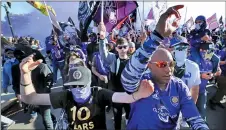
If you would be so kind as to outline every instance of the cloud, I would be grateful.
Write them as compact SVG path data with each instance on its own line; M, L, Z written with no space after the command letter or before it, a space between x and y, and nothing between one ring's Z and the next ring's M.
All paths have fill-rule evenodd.
M31 12L26 14L14 15L13 14L11 20L13 27L13 28L15 35L22 36L27 36L29 35L39 40L43 43L44 43L46 37L49 36L52 28L51 21L50 23L49 17L42 14L37 10L36 9ZM47 5L51 5L54 9L56 12L58 21L67 21L68 17L70 16L74 21L77 26L78 26L77 13L78 6L78 2L47 2ZM7 36L11 36L11 33L7 21L5 22L2 21L2 30L3 34Z

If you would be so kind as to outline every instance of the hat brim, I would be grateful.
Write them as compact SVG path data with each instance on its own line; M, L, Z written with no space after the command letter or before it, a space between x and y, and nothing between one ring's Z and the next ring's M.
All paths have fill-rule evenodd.
M189 46L189 43L186 43L182 42L184 43L178 42L180 43L177 43L170 46L173 47L180 45L184 45Z
M215 50L214 45L211 43L204 43L202 44L201 44L199 49L206 50ZM209 46L212 45L212 47Z
M85 86L89 84L90 83L88 83L84 81L74 81L72 82L68 82L64 84L64 86L77 85L85 85Z

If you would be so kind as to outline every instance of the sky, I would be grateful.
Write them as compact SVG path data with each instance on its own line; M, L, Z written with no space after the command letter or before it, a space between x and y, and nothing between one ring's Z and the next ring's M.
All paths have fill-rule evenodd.
M185 21L186 21L192 16L195 21L196 16L203 15L207 18L211 17L216 12L218 19L222 16L223 16L223 21L225 18L225 2L167 2L167 6L170 7L176 5L180 5L180 4L184 5L184 8L180 9L179 11L182 17L181 20L182 25ZM157 2L144 2L144 15L146 18L148 14L151 7L154 7L154 11L155 13L160 11L155 7L156 3ZM143 15L143 2L138 2L141 15L142 17ZM159 7L162 7L163 3L164 2L159 2ZM159 17L159 14L157 13L156 16L157 17ZM187 10L187 15L186 12L186 8Z
M22 14L31 12L31 11L35 10L34 7L33 7L27 3L25 2L12 2L11 8L8 8L8 11L11 13L18 14ZM5 10L1 5L1 20L4 20L4 18L6 14ZM6 2L2 2L2 5L6 4Z
M203 15L207 18L211 16L215 13L217 13L218 20L221 16L223 16L223 20L225 20L225 2L168 2L168 7L179 4L182 4L186 6L182 9L180 11L181 17L182 15L181 23L184 23L184 21L187 21L192 15L194 19L199 15ZM25 2L12 2L12 8L8 11L12 13L19 14L28 13L34 10L35 10L32 6ZM140 13L142 18L143 16L143 4L144 6L144 16L145 18L148 14L151 7L154 7L154 11L157 12L158 12L158 9L155 7L156 3L157 2L144 2L144 5L143 2L138 2ZM2 19L3 21L6 14L4 8L2 6L1 11L1 21ZM163 2L159 2L159 3L160 8L163 4ZM186 18L185 17L186 7L187 9L187 13ZM2 2L2 4L5 4L5 2ZM159 14L157 13L156 13L157 16ZM185 18L186 20L184 20Z

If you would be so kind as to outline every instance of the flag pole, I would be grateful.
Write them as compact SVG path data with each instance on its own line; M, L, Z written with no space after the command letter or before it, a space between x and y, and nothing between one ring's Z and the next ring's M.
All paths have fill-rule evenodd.
M6 15L8 20L8 24L9 24L12 35L13 39L15 37L14 34L11 22L9 17L9 13L8 9L6 5L3 6L3 5L0 6L4 7L5 11L6 11Z
M47 5L45 1L46 0L43 0L46 10L47 11L50 22L53 23L50 17L50 15L49 11L47 7Z
M144 28L142 22L141 15L140 14L139 7L138 7L139 19L140 17L141 24L141 28L143 31Z
M143 23L145 18L144 15L144 0L143 2Z
M187 15L187 6L186 9L184 21L184 25L185 24Z
M50 15L49 11L47 7L47 5L45 1L46 0L43 0L47 13L50 21L53 27L53 23L50 17ZM55 30L53 29L54 34L56 34Z
M45 5L45 7L47 11L49 19L52 25L54 34L57 35L57 33L56 33L54 28L53 21L51 19L49 11L47 7L47 5L45 1L46 0L43 0L43 1ZM59 46L58 40L56 40L56 41Z
M101 6L101 22L104 22L103 18L104 12L103 14L104 10L104 1L102 1Z

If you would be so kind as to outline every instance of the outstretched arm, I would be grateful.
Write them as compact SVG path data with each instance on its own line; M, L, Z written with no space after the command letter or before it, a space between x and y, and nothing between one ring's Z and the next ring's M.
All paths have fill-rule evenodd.
M126 66L122 73L121 77L121 81L124 88L127 92L132 93L136 91L138 87L142 76L147 67L149 59L153 53L159 45L159 43L162 39L154 34L152 34L141 46L132 56Z
M20 88L21 100L26 103L28 104L41 105L51 105L49 94L37 94L32 83L31 76L31 71L39 65L42 61L43 60L39 60L35 62L33 60L33 55L30 56L24 59L23 60L20 64L20 69L21 79L20 84L21 82Z
M149 81L145 79L141 81L141 84L138 91L130 95L125 92L114 92L110 90L106 89L101 89L98 92L99 103L105 106L111 104L112 102L117 103L132 103L137 101L143 98L149 97L153 92L154 90L153 84L149 79Z
M166 11L166 12L161 15L159 20L156 26L155 30L151 35L151 36L147 38L145 42L141 46L132 56L122 73L121 77L121 81L124 88L127 92L132 93L136 91L139 85L140 80L143 74L147 67L149 59L153 53L157 48L163 40L163 38L168 36L171 35L173 31L175 31L179 24L180 16L179 12L177 11L182 8L183 8L183 5L179 5L171 7ZM171 24L167 20L171 15L175 15L177 19ZM145 39L144 35L142 39Z
M133 94L130 95L125 92L123 93L115 92L112 97L112 102L119 103L132 103L137 101L143 98L149 97L152 94L154 90L153 84L149 79L149 81L145 79L146 80L142 80L140 85L138 91L133 93Z
M116 57L115 54L108 51L107 49L106 42L107 44L107 39L101 39L99 45L99 50L101 58L108 64L112 64L113 60L114 62Z
M27 73L25 74L21 74L21 83L20 88L21 100L26 103L28 104L41 105L51 105L49 94L37 94L32 83L31 78L31 73Z
M100 36L99 50L101 58L108 64L111 65L113 62L114 60L115 62L116 58L115 54L108 51L107 48L106 43L108 42L106 38L106 28L104 23L102 22L101 21L98 27L98 29Z

